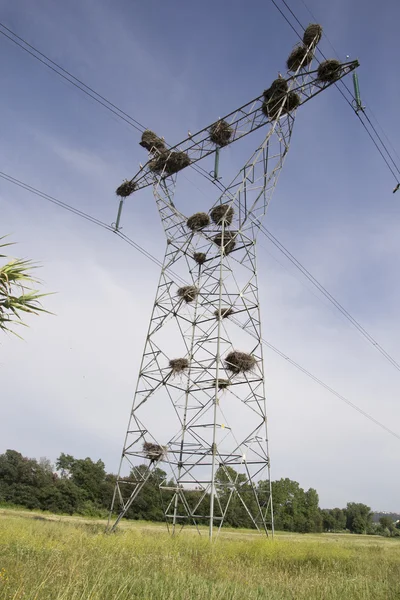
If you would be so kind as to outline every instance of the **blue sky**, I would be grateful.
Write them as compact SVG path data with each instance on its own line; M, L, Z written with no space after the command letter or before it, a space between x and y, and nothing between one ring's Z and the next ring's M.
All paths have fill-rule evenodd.
M0 424L0 452L12 447L30 456L48 456L54 460L62 451L105 460L108 470L116 470L159 269L113 235L1 180L0 186L1 234L9 233L18 244L12 252L41 262L45 290L58 292L46 300L46 306L57 315L30 319L24 342L5 336L0 345L3 414ZM270 1L175 3L92 0L61 2L0 1L3 23L145 125L174 143L256 96L277 76L297 38ZM264 223L396 359L400 360L399 335L399 197L391 194L395 182L357 120L336 89L330 89L298 110L289 156ZM72 87L0 35L2 77L0 169L111 224L117 209L114 190L123 178L134 174L147 155L138 144L140 134ZM269 351L266 360L273 478L289 477L318 490L322 506L344 505L348 501L365 501L378 510L400 510L398 472L399 442L328 394ZM264 337L395 431L400 418L398 396L400 374L383 360L344 320L292 275L298 276L266 239L259 238L259 265ZM399 136L398 105L400 86L398 71L400 6L393 0L380 4L358 0L324 3L310 0L306 3L323 27L341 59L359 57L361 95L396 147ZM165 243L151 192L146 190L127 203L123 217L124 232L161 258ZM176 203L185 214L212 204L211 192L192 171L180 175ZM225 181L246 158L250 147L248 139L222 151L221 170ZM312 20L301 0L291 0L291 6L304 25ZM325 55L334 55L326 37L320 44Z

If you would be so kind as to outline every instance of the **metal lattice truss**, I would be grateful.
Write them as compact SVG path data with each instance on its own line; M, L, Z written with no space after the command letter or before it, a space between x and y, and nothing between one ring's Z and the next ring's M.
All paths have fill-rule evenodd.
M273 525L264 366L261 338L261 325L256 262L256 238L262 218L266 212L289 148L295 113L283 114L282 107L274 121L268 120L260 108L263 98L259 97L224 118L232 127L234 141L263 126L268 127L264 140L214 204L234 208L232 223L210 224L196 232L187 227L187 217L177 210L173 201L176 177L152 173L147 164L134 179L138 188L152 184L157 205L167 240L166 250L144 350L111 510L118 515L111 528L115 529L158 466L168 474L159 486L166 520L175 528L184 524L208 524L211 537L214 527L221 528L232 503L239 501L255 528L266 532ZM187 152L192 164L215 151L207 127L175 147ZM288 81L289 90L296 90L304 103L330 85L318 83L315 71L299 72ZM233 351L241 351L255 358L254 368L244 372L232 372L225 358ZM178 293L178 289L187 285L194 286L196 291L187 303ZM185 358L187 367L178 372L171 368L170 359ZM356 62L341 65L340 77L356 68ZM199 265L198 254L204 255Z

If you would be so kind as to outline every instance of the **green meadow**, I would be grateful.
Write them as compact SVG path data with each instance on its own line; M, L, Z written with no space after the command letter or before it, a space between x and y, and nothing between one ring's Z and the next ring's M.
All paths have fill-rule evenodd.
M278 533L273 540L246 530L224 530L211 545L205 532L201 537L192 529L186 529L175 537L170 536L163 526L142 522L124 522L116 534L104 535L105 522L78 518L3 509L0 513L0 598L10 600L112 600L199 600L305 599L384 600L400 598L400 538L330 534L303 535Z

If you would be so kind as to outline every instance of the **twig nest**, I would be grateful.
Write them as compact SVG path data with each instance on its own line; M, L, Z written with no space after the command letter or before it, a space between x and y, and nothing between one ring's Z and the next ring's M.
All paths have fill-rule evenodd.
M181 170L190 165L191 162L189 157L184 151L161 151L154 159L149 162L149 169L155 173L159 173L163 172L167 175L171 175Z
M296 71L300 68L304 68L310 64L313 58L313 52L304 46L298 46L292 51L287 60L287 67L289 71Z
M269 118L274 120L278 118L278 115L282 116L292 111L298 107L300 103L300 96L295 92L291 91L285 96L278 97L277 95L268 99L264 100L262 107L263 113ZM280 115L278 114L281 109Z
M226 225L231 225L233 218L234 214L234 210L232 206L226 205L218 205L212 209L210 215L213 222L217 225L222 225L223 223Z
M236 232L230 231L224 231L224 234L219 233L213 238L213 242L220 247L223 246L223 253L226 255L233 251L236 245L235 236L236 238Z
M129 196L130 195L135 191L136 187L136 183L132 181L126 180L116 189L116 192L117 196L124 197L124 198Z
M187 227L193 231L198 231L210 224L210 218L207 213L200 212L195 214L188 218L187 223Z
M284 112L287 113L291 112L297 108L300 104L301 100L300 101L300 96L295 92L291 91L287 96L286 101L284 107Z
M227 389L230 384L230 381L227 379L218 379L218 383L216 379L215 378L213 383L214 387L217 385L219 390L222 390Z
M309 24L304 33L303 38L303 42L305 46L311 48L315 48L321 39L323 30L320 24Z
M234 351L229 353L226 357L225 362L225 368L229 371L236 375L242 373L249 372L253 370L256 364L256 360L253 355L238 351Z
M273 81L271 85L268 89L264 91L264 98L268 99L272 97L274 94L283 95L288 91L288 85L286 80L281 77L280 77Z
M145 130L142 135L141 140L139 143L142 147L146 148L148 151L153 152L157 150L161 151L166 150L165 142L160 138L151 130Z
M335 59L330 59L321 63L318 68L318 79L322 82L330 83L335 81L339 79L340 75L340 69L341 65L339 61Z
M153 462L158 461L165 457L167 453L167 447L145 441L143 444L143 450L145 457L149 459Z
M198 253L194 253L193 258L197 264L202 265L206 260L206 254L201 252L196 252Z
M196 299L199 293L199 291L197 287L188 285L189 286L184 286L178 289L178 296L183 299L186 303L190 303Z
M186 370L189 366L189 362L188 359L184 358L178 358L176 359L171 359L169 362L169 367L171 368L173 375L181 373Z
M233 132L232 128L227 122L223 120L219 120L211 126L209 130L210 136L211 141L217 145L221 147L226 146L230 142Z
M234 309L231 307L222 307L221 309L217 309L214 311L214 315L217 319L222 318L222 319L227 318L235 313Z

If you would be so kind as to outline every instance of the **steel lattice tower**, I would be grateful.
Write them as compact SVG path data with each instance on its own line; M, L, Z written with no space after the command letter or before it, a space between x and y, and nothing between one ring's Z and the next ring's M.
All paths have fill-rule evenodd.
M336 65L329 80L323 81L320 72L305 66L306 58L292 76L275 81L287 83L286 90L275 98L273 110L264 108L269 96L265 93L222 119L230 125L230 144L262 127L266 130L265 138L227 188L216 182L222 191L211 208L222 205L233 210L233 218L192 231L187 225L187 217L176 208L173 201L177 175L168 173L167 168L154 170L154 160L161 154L155 146L151 148L148 162L129 183L136 191L151 184L166 237L166 250L147 335L110 513L109 528L113 530L137 498L155 468L160 465L168 474L160 486L165 518L174 530L187 522L196 525L207 522L211 538L214 527L220 529L233 498L240 502L255 527L267 533L273 522L265 383L256 259L256 240L260 225L268 207L289 148L296 110L290 106L291 94L296 93L302 105L358 66L357 61ZM219 148L210 138L209 126L167 151L169 155L183 150L192 164L212 154L219 158ZM226 359L231 352L239 350L254 358L254 368L246 372L231 371ZM184 367L179 373L170 368L170 359L183 358ZM195 287L185 299L178 295L178 289L189 285ZM123 200L121 199L116 228L119 222Z

